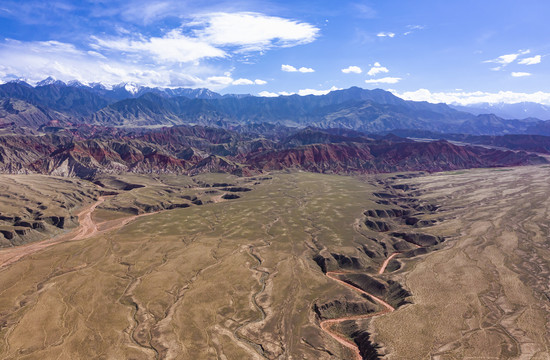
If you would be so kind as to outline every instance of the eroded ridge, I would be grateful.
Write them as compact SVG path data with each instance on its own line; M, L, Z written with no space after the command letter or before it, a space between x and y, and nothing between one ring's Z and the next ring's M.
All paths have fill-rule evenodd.
M350 320L362 320L386 314L395 310L395 308L383 300L365 291L338 278L337 275L346 273L342 272L327 272L326 275L330 278L349 288L362 294L366 295L385 308L386 309L374 313L361 315L349 316L341 318L327 320L321 321L320 325L323 330L330 334L333 338L346 347L353 351L356 359L361 360L363 359L359 347L353 342L340 335L336 332L331 330L331 326L334 324L338 324ZM396 253L391 255L393 256L398 254ZM382 271L383 267L379 270Z
M414 304L384 317L379 317L368 325L375 331L374 340L386 349L387 359L418 358L451 359L461 358L506 359L548 359L550 346L550 303L547 296L549 289L549 260L548 224L550 204L548 186L548 166L513 169L488 169L435 174L406 181L424 192L422 198L442 205L446 220L437 226L437 233L454 238L452 243L418 263L401 276L414 296Z
M314 258L326 276L367 299L370 303L375 303L379 308L375 311L366 307L368 311L364 313L320 320L320 327L335 340L350 351L356 360L371 359L379 358L378 346L371 341L369 334L365 331L355 331L351 334L347 331L338 331L334 327L347 328L345 324L362 320L370 319L394 312L398 307L409 302L407 299L411 294L398 283L384 275L391 263L391 272L399 270L401 266L398 257L411 258L425 253L444 241L443 237L407 230L411 227L417 228L432 225L438 221L431 219L421 219L427 213L433 215L439 208L431 204L421 203L410 194L415 188L408 185L390 185L385 185L387 192L381 192L373 194L378 198L377 203L387 207L379 209L373 209L365 211L365 218L361 221L368 230L380 234L368 240L375 242L384 249L385 258L376 270L371 270L372 276L362 271L361 266L358 259L348 257L341 254L333 254L323 256L321 252ZM365 245L365 252L372 258L377 258L376 254L368 251ZM315 309L319 317L323 319L320 309L316 304ZM348 268L348 270L330 270L335 267L339 269Z
M98 233L98 226L92 219L92 214L97 207L105 201L105 196L100 196L96 202L85 208L78 214L79 225L69 233L49 239L14 248L3 250L0 254L0 268L8 266L26 256L56 244L67 241L84 239L85 238L90 237Z

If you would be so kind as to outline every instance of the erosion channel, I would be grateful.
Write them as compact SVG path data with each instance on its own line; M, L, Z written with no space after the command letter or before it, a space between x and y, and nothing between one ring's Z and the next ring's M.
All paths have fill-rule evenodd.
M430 174L414 173L356 176L325 175L302 172L278 173L252 178L221 174L206 174L195 177L129 175L123 179L106 178L93 185L116 190L79 211L79 226L58 238L0 250L4 266L0 268L0 352L2 359L358 359L454 359L461 358L548 359L550 292L548 285L550 250L548 222L550 214L549 167L535 166L506 169L484 169ZM44 177L42 181L62 181Z

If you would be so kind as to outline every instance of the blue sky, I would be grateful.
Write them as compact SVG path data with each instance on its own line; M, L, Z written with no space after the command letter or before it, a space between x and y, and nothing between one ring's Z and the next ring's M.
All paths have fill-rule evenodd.
M68 1L0 0L0 79L5 82L15 78L25 78L32 84L48 76L65 81L76 79L84 83L99 82L106 84L130 82L142 85L168 87L206 87L222 93L248 93L266 96L292 94L321 94L330 90L357 86L365 88L383 88L409 99L460 103L533 101L550 104L550 28L547 24L550 13L550 2L543 0L478 0L444 1L440 0L314 1L213 0L209 1L165 0L106 0Z

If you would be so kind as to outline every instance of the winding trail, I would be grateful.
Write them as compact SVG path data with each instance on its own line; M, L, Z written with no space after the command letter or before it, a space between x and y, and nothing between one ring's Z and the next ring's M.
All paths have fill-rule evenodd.
M391 254L383 263L378 272L378 274L383 274L389 262L390 261L396 256L400 254L399 252L394 252L396 253Z
M326 275L330 278L345 286L370 297L376 302L385 307L385 309L374 313L344 317L326 320L320 322L321 328L342 345L352 351L356 360L363 360L358 347L354 342L331 330L331 326L334 324L338 324L350 320L360 320L382 315L393 312L396 309L383 300L365 291L338 278L337 275L346 274L343 272L327 272ZM386 259L379 269L378 274L382 274L391 259L400 253L393 253Z
M98 232L98 229L92 218L92 214L96 207L102 204L107 199L103 196L100 196L96 202L85 208L79 213L78 213L79 225L69 233L63 234L37 242L12 248L4 249L0 251L0 269L9 265L17 261L26 256L56 244L68 241L83 239L92 236Z

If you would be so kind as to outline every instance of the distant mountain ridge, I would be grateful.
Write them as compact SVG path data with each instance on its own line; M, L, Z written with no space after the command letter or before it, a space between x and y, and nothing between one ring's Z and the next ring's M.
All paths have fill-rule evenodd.
M550 124L536 119L524 120L507 120L494 115L476 115L455 109L445 104L407 101L381 89L368 90L355 87L343 90L337 90L321 96L301 96L295 95L270 98L245 95L221 95L206 89L187 89L149 88L127 83L120 84L109 89L99 84L84 85L76 81L66 84L49 77L34 87L21 81L11 82L0 85L0 99L13 99L27 103L29 110L25 111L24 103L19 103L20 112L6 117L0 116L0 124L10 121L23 126L38 128L53 120L64 126L87 123L105 126L139 127L187 125L195 124L228 128L264 123L297 127L340 128L370 133L400 129L426 130L445 133L465 133L479 135L523 134L543 131L545 135ZM20 114L34 112L33 122Z
M235 96L239 97L250 96L246 94L240 95L222 95L205 88L168 88L143 86L133 83L122 83L111 86L107 86L100 83L91 83L87 85L77 80L71 80L66 83L60 80L57 80L52 77L47 78L38 82L34 88L42 87L52 85L59 87L66 87L86 89L96 94L103 96L108 99L117 100L123 100L129 98L134 98L150 92L169 97L180 96L191 98L210 99ZM7 83L12 83L24 85L28 85L29 88L33 86L21 80L16 80Z
M458 146L446 141L418 142L394 136L381 137L377 139L354 133L342 133L339 129L325 130L312 128L302 129L280 128L280 138L259 137L254 134L200 126L180 126L151 130L127 130L84 126L81 130L63 130L37 135L8 134L0 135L0 172L13 174L34 173L79 177L89 179L100 173L168 173L192 175L204 172L225 172L244 176L276 170L301 170L313 172L344 174L358 174L403 171L440 171L482 167L532 165L549 163L545 158L522 151L511 151L469 146Z
M538 119L545 120L550 120L550 106L532 102L510 103L512 104L502 103L491 104L487 103L481 103L464 106L452 105L450 106L456 110L470 112L477 115L480 114L494 114L503 118L518 119L523 119L529 121L537 121Z

